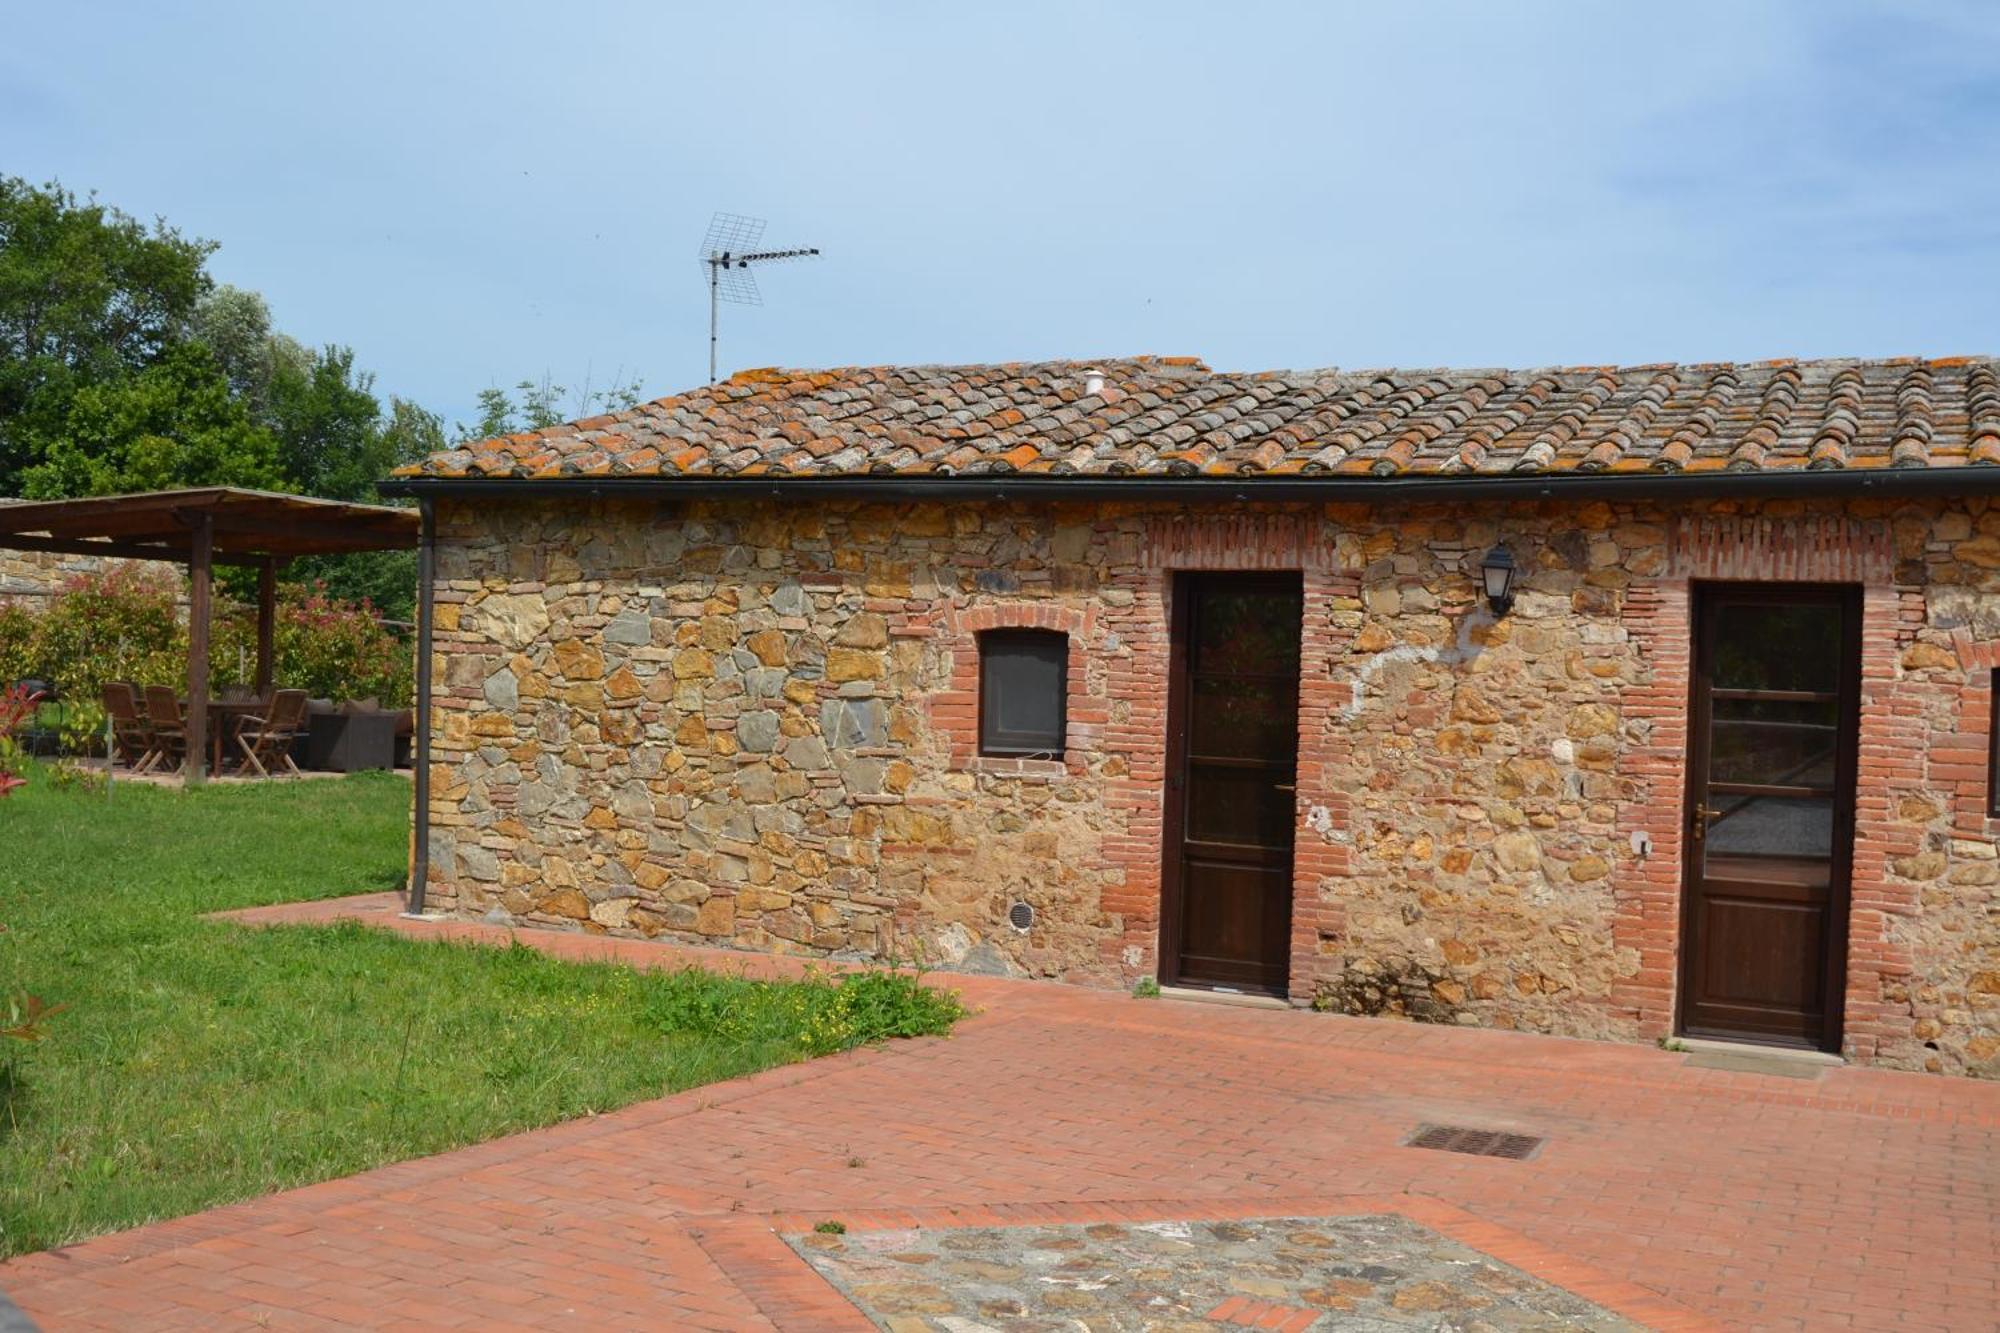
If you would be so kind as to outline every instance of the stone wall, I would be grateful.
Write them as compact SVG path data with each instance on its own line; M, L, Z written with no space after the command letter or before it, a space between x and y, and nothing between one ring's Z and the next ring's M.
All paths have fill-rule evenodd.
M38 607L68 579L79 574L95 572L111 564L136 564L149 573L160 572L179 578L184 576L183 567L166 562L110 560L100 556L62 554L50 552L0 549L0 599L17 599L32 607Z
M834 956L921 956L936 964L1124 986L1157 970L1169 578L1174 569L1301 569L1306 580L1291 996L1326 1008L1592 1036L1650 1040L1672 1030L1691 579L1837 580L1864 584L1867 658L1846 1035L1850 1055L1899 1066L1993 1073L2000 1068L2000 868L1985 807L1985 737L2000 620L2000 512L1979 502L1823 507L1711 504L1666 510L1571 504L1479 509L1268 508L1244 514L1134 506L440 503L439 714L433 785L433 902L471 914ZM987 759L976 754L976 634L1010 624L1060 629L1072 637L1068 748L1063 761ZM1503 537L1527 564L1517 607L1496 623L1477 596L1477 559ZM1007 924L1015 902L1037 909L1031 930Z

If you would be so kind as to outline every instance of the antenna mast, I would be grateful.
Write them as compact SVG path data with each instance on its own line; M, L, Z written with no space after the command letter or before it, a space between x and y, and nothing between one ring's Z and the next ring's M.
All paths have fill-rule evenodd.
M710 300L709 341L709 384L717 380L719 329L719 304L723 301L747 305L763 305L751 265L796 260L820 256L818 248L799 248L757 251L766 224L766 220L719 212L714 215L701 249L700 260L706 270Z

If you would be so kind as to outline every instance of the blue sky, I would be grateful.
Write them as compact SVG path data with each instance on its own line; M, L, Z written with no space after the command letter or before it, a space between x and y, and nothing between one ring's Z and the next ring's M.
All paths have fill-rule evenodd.
M824 259L764 273L765 307L724 309L723 367L1193 353L1220 367L1504 365L2000 351L2000 5L1811 3L1395 4L431 4L341 4L14 4L0 51L0 171L50 179L220 242L218 277L265 293L282 328L308 341L349 343L386 389L464 419L478 389L548 372L565 385L635 370L654 394L704 380L707 306L695 250L714 210L768 217L767 243L819 245Z

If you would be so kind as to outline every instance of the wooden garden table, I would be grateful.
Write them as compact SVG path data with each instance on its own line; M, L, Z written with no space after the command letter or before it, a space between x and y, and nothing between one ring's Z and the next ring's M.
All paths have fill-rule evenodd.
M209 772L218 774L223 771L226 747L235 737L238 725L244 717L264 714L271 700L251 698L231 700L211 699L208 704L208 730L212 751ZM187 703L183 700L184 711Z

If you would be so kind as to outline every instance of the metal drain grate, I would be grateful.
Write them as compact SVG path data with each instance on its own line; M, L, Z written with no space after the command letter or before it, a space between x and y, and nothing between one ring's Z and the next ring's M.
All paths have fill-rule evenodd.
M1524 1160L1532 1156L1546 1141L1541 1137L1458 1126L1422 1124L1405 1141L1405 1146L1514 1160Z

